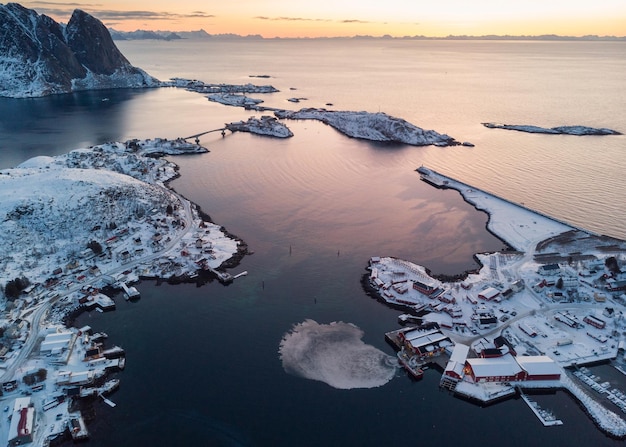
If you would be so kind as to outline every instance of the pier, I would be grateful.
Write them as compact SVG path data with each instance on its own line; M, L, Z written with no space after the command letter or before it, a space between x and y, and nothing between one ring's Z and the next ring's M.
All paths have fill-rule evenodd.
M536 402L532 400L520 390L520 395L521 397L537 417L541 421L544 426L552 426L561 425L564 423L558 419L549 411L541 408Z
M122 280L119 284L120 287L124 290L126 299L128 300L131 299L140 297L140 293L134 286L128 287Z
M466 201L473 205L475 204L468 200L462 190L466 188L469 190L482 193L525 210L529 211L535 214L558 223L588 234L594 236L600 236L588 230L574 226L573 224L566 222L541 212L527 207L521 203L518 203L481 189L467 184L455 179L444 175L432 169L422 166L415 170L420 174L421 180L434 186L440 189L453 189L459 191Z

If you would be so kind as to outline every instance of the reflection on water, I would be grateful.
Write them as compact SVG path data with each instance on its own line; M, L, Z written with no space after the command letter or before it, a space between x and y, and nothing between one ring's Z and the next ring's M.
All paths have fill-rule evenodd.
M148 93L144 90L117 89L57 95L42 98L22 99L0 98L0 147L3 151L1 167L13 166L30 157L41 155L55 155L73 149L110 141L118 141L125 133L128 119L125 110L130 101Z

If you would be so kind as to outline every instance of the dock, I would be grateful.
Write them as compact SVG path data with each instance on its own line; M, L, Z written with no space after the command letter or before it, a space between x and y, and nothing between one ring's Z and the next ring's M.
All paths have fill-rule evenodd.
M71 435L74 441L85 440L89 438L89 434L85 423L81 414L77 413L78 414L70 414L70 418L68 422L68 427Z
M134 286L128 287L124 281L119 281L119 285L124 291L126 300L134 299L135 298L139 298L140 294L140 293Z
M527 395L520 391L520 396L526 403L533 412L544 426L552 426L561 425L564 423L555 417L550 411L543 409L534 401L530 399Z

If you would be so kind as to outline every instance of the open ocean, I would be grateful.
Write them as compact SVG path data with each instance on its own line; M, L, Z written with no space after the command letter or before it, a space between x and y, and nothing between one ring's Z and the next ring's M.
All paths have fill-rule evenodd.
M246 134L206 134L200 142L211 150L209 154L170 158L180 166L181 176L171 186L207 211L214 221L246 241L255 254L246 257L232 273L247 270L250 274L225 287L219 284L173 285L144 281L137 286L143 296L131 304L118 295L116 312L83 314L76 323L109 333L109 341L126 349L127 363L119 390L110 397L118 407L96 406L97 420L89 425L92 446L154 445L243 446L398 445L410 443L437 445L523 446L622 445L599 432L573 399L561 392L535 398L564 422L564 426L544 428L522 400L510 400L483 409L438 390L439 373L429 369L421 382L412 382L401 370L385 385L375 388L339 389L285 372L278 352L281 339L296 325L310 319L324 325L336 321L352 323L363 331L363 341L393 356L383 333L396 328L398 313L364 294L359 281L371 256L396 256L425 266L435 273L455 274L475 267L473 253L502 249L502 242L484 230L487 216L465 203L457 192L438 190L420 181L415 169L422 165L591 231L626 239L626 136L574 136L540 135L484 128L482 121L543 126L580 125L611 128L626 134L626 45L622 42L558 42L355 40L317 40L116 42L128 59L157 78L183 77L216 83L273 84L280 93L250 96L265 99L265 105L285 108L316 107L383 112L471 143L476 147L419 147L373 143L347 138L318 121L287 121L295 136L285 141ZM0 167L12 167L35 155L55 155L79 147L128 138L185 137L249 117L252 112L208 102L202 95L177 89L90 92L29 100L0 99ZM336 374L321 358L312 367L320 377ZM357 384L359 371L343 371L341 380ZM308 98L297 105L287 101L290 97Z

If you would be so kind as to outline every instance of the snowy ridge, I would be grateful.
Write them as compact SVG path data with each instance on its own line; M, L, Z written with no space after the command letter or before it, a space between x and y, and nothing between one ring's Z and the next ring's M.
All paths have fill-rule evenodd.
M299 111L280 110L275 112L277 117L283 119L315 119L327 124L350 137L383 142L394 142L418 146L433 145L442 146L459 145L457 141L445 134L440 134L435 131L422 129L400 118L393 117L383 113L378 113L347 111L332 111L316 108L306 108Z

